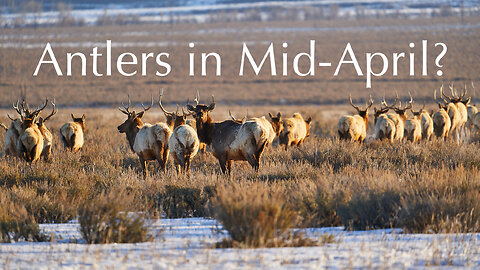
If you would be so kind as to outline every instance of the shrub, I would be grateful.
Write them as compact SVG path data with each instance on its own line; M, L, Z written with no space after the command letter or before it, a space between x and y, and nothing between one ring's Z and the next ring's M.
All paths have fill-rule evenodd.
M214 193L214 187L210 186L207 186L202 189L198 188L183 187L176 185L167 185L164 192L157 195L157 205L160 207L167 218L203 217L209 216L209 210L207 204Z
M305 239L298 237L294 237L291 229L297 224L298 218L298 213L294 211L285 203L284 199L286 195L284 190L267 186L269 185L262 183L255 182L251 183L233 183L227 186L222 186L218 188L217 193L213 203L216 218L228 232L231 239L225 240L217 246L222 247L236 246L237 247L273 247L312 244L312 241L302 241Z
M86 243L90 244L107 243L134 243L147 241L152 238L148 233L144 217L140 214L126 212L129 203L133 202L133 196L126 195L122 193L112 192L107 195L102 194L79 210L79 217L80 229L82 236Z
M0 217L0 242L9 242L13 241L17 242L21 240L28 241L48 241L48 238L45 234L41 233L38 225L33 217L29 215L25 207L14 203L7 194L3 193L0 196Z

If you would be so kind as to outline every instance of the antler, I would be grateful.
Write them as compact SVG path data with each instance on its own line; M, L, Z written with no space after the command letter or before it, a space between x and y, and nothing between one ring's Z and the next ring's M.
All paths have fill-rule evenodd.
M20 116L23 122L24 116L21 109L19 107L19 100L17 100L17 103L12 104L12 106Z
M163 87L160 93L159 98L159 99L158 103L161 109L165 115L169 115L169 116L173 115L173 112L170 112L166 111L161 102L161 101L163 94Z
M351 97L351 93L349 96L349 101L351 106L353 107L358 111L360 111L359 107L353 104L352 98Z
M199 104L199 100L200 98L199 94L199 90L197 90L196 95L194 101L196 104L197 106Z
M29 113L29 117L33 117L37 116L40 112L46 108L48 104L48 99L46 99L43 105L42 104L40 108L37 107L37 108L34 112L30 113L27 111ZM28 109L28 105L27 103L27 107Z
M396 106L397 103L399 98L398 96L398 92L396 90L395 94L396 92L396 97L394 102L393 104L389 106L386 101L385 98L385 96L384 96L382 101L381 104L385 106L385 108L391 109Z
M55 99L54 97L53 102L51 102L51 103L53 107L52 112L46 117L45 118L43 121L44 122L50 119L53 115L57 113L56 105L55 103Z
M149 107L145 108L145 105L144 107L143 102L141 105L143 109L143 112L145 112L152 108L154 102L153 95L151 97L151 105L150 103Z
M452 98L446 95L443 91L443 83L440 89L441 96L440 97L446 104L451 103L444 98L448 98L450 101L454 98Z
M128 115L132 112L129 111L130 105L131 107L131 102L129 94L127 95L128 97L128 106L124 106L126 105L122 102L123 110L120 106L119 109L120 111L125 114Z

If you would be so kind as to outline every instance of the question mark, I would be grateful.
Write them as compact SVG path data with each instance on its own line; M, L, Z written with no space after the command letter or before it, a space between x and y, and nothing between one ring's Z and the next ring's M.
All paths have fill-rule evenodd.
M442 43L436 43L435 46L436 48L438 45L442 46L442 50L441 52L436 58L435 62L436 66L440 68L444 66L440 64L440 61L444 56L447 52L447 48L446 44ZM438 76L442 76L443 74L442 70L438 70L437 73Z

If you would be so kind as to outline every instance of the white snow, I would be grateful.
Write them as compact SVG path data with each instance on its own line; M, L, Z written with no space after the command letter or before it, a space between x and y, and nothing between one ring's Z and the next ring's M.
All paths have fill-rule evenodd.
M331 228L309 229L304 232L312 239L320 239L324 233L332 234L336 242L314 247L245 249L212 249L211 245L227 236L215 220L199 218L163 219L154 221L148 226L153 234L161 232L159 236L152 242L133 244L120 244L90 245L82 244L81 236L78 231L79 226L75 221L67 224L42 224L41 229L56 236L55 241L46 243L32 243L28 242L0 244L0 268L21 269L93 268L100 269L108 268L117 269L218 269L263 268L275 269L282 268L308 269L329 267L335 269L348 267L363 268L422 268L433 265L448 265L454 268L463 267L476 268L480 267L480 249L478 245L480 234L402 234L400 230L346 231L339 227Z

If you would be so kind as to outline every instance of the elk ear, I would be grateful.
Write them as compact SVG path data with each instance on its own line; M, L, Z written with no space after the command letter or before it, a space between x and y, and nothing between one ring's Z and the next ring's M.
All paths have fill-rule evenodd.
M269 112L268 114L271 119L273 120L273 115Z
M305 122L308 124L310 124L312 120L312 119L310 116Z
M75 120L75 117L73 113L71 113L71 116L72 120Z
M141 112L137 114L136 113L136 117L141 119L143 117L144 113L144 111Z
M280 120L281 116L281 112L278 112L277 115L277 116Z
M187 109L190 111L194 112L195 108L195 107L189 104L187 104Z
M211 103L208 107L208 111L210 111L214 110L215 106L215 103Z
M82 116L82 121L84 122L86 119L86 117L84 113Z
M43 121L44 121L42 117L39 117L38 120L38 126L42 126L43 125Z

